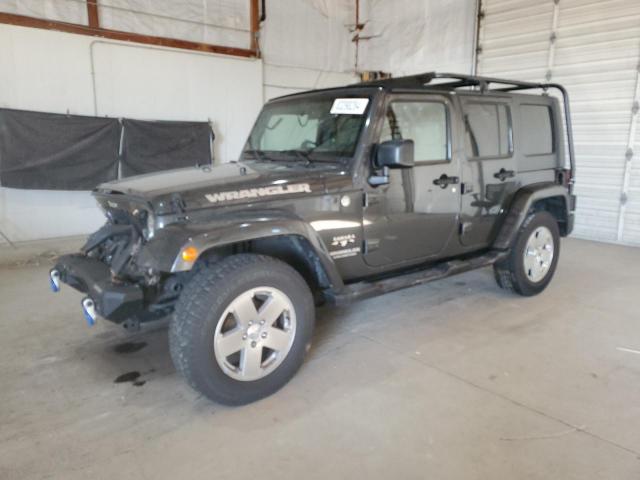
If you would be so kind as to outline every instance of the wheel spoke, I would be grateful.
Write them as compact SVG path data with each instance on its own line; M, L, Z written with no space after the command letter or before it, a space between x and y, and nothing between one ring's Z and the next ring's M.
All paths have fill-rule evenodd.
M543 233L539 231L541 230L536 230L535 235L533 239L533 243L536 248L538 248L542 246L544 242Z
M286 303L276 296L271 295L265 303L260 309L258 316L260 320L264 320L266 324L270 326L274 323L287 307Z
M524 260L525 270L526 271L527 275L530 270L533 272L535 268L536 260L535 256L526 256Z
M257 311L253 302L253 296L247 295L235 302L233 313L236 320L241 326L247 326L249 321L257 321L258 316Z
M296 312L293 303L285 293L274 287L268 286L258 286L245 291L230 301L217 323L212 345L215 360L224 373L235 380L249 382L258 380L270 374L280 366L291 350L296 331ZM282 324L277 320L283 316ZM258 309L255 304L261 305Z
M263 345L266 347L279 352L287 350L291 337L291 333L277 328L270 328L267 332L267 337L263 341Z
M249 378L257 378L261 375L262 352L262 347L259 346L253 347L248 346L242 350L240 367L242 375Z
M523 262L526 276L533 282L538 282L544 279L551 267L554 255L554 237L546 227L542 226L534 230L531 234L526 245L523 257Z
M245 342L242 337L243 335L243 331L239 326L237 328L223 335L216 340L216 347L220 354L225 358L239 351L245 346Z

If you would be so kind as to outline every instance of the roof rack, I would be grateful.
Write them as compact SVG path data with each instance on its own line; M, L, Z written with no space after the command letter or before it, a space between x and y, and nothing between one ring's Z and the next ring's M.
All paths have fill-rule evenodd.
M506 85L507 89L518 88L544 88L544 84L503 79L471 75L435 72L427 72L415 75L383 79L360 83L359 86L379 86L385 88L431 88L435 87L451 89L455 88L471 86L479 86L481 90L485 91L489 90L489 84L495 84ZM433 84L432 81L441 79L449 79L453 81Z
M555 89L559 91L563 99L568 150L571 170L571 179L575 178L575 159L571 118L568 92L562 85L555 83L538 83L462 74L433 72L428 72L415 75L383 79L360 83L353 85L358 87L365 86L375 86L385 89L454 89L464 87L479 87L480 92L484 93L489 91L502 92L507 92L523 90L540 89L546 91L550 89ZM447 82L431 83L435 80L448 80L452 80ZM493 85L498 85L498 88L489 88Z

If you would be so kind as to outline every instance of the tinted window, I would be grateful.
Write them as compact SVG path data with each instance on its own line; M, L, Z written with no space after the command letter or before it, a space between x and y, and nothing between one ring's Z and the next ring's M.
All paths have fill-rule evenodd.
M522 131L522 137L523 153L526 155L532 155L551 154L554 150L553 146L552 113L550 107L542 105L521 105Z
M410 139L414 141L415 147L415 162L443 161L448 159L448 135L446 106L442 103L438 102L412 101L398 101L391 104L387 112L380 141L386 141L394 139Z
M511 123L510 112L507 106L487 103L473 103L465 105L466 143L467 152L470 157L496 157L508 155L512 152L511 141Z

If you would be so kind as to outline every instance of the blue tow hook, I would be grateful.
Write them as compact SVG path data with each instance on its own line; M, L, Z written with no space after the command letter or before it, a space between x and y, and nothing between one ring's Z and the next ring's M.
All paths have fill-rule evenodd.
M60 289L60 272L54 269L50 271L50 284L51 290L55 293L59 291Z
M97 315L94 301L89 297L85 297L81 303L83 311L84 316L87 322L88 326L92 327L91 326L95 325Z

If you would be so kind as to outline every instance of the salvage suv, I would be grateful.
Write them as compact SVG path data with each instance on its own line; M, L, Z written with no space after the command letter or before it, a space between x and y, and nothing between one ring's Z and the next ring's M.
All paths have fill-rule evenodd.
M560 238L572 232L575 205L573 144L567 91L561 86L455 74L429 73L284 96L267 102L259 115L238 161L144 175L100 185L93 193L107 217L106 225L90 236L79 254L61 256L49 274L54 291L63 282L86 294L81 303L90 324L99 316L132 328L170 314L169 349L176 368L197 391L223 404L244 404L266 396L281 388L301 366L312 337L316 304L341 304L423 283L492 264L499 287L527 296L538 294L550 283L558 262ZM565 115L558 99L547 92L559 91Z

